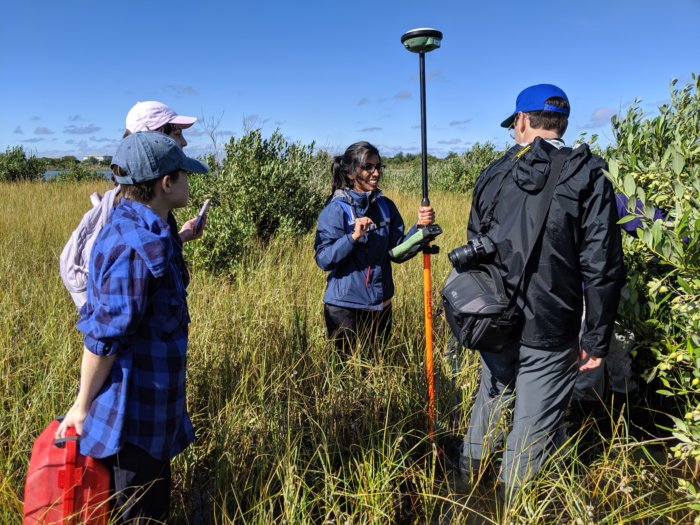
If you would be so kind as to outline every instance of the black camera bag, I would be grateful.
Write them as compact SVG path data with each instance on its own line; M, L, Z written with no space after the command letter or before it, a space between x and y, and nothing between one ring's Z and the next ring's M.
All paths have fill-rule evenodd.
M446 318L453 334L461 345L470 349L489 352L500 352L519 339L523 314L516 300L535 246L541 239L556 185L569 152L571 148L563 148L554 155L547 181L543 189L543 202L548 204L539 208L540 212L535 225L538 234L528 252L520 278L512 296L508 297L500 271L493 263L479 264L474 267L462 270L453 269L448 277L441 293ZM489 210L485 215L487 224L482 224L481 233L485 233L488 229L503 182L510 171L502 179L500 186ZM515 163L527 147L514 158Z
M519 329L523 314L517 305L512 305L505 291L500 273L493 264L482 264L475 268L459 271L455 269L449 274L442 292L445 316L450 328L460 344L465 347L482 351L499 352L512 343L519 334Z

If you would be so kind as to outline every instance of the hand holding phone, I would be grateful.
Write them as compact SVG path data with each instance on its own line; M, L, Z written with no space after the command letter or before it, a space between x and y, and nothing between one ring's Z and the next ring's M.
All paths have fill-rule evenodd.
M197 215L194 226L194 231L197 235L201 230L204 218L207 212L208 208L210 204L210 199L206 199L204 202Z

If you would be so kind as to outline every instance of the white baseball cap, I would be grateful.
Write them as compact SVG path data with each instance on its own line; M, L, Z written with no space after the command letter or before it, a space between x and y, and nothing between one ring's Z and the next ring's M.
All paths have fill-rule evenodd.
M179 115L167 105L157 101L146 101L142 102L138 102L131 108L126 117L126 129L133 133L156 130L168 123L175 124L182 128L187 128L193 125L198 119L194 117L184 116Z

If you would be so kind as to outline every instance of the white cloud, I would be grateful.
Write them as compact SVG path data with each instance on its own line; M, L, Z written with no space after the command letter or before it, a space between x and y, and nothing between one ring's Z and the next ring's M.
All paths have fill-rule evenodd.
M105 143L112 143L116 145L121 141L109 138L103 138L105 137L100 138L92 136L88 139L92 142Z
M595 129L603 127L609 124L611 117L617 113L617 109L611 108L602 107L595 110L590 117L589 121L581 127L584 129Z
M92 124L84 126L79 126L71 125L64 128L64 133L75 134L91 134L96 132L100 130L101 128Z
M167 85L162 88L166 92L172 92L178 95L196 95L197 93L195 89L191 86L171 85Z
M433 70L425 73L426 82L430 80L439 79L443 76L442 71L438 70ZM412 80L419 80L420 76L416 74L411 77Z

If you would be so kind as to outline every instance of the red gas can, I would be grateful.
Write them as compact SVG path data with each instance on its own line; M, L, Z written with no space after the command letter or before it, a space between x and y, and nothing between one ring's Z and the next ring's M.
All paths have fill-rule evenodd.
M59 425L59 420L54 420L39 436L33 446L25 485L24 500L24 525L47 524L71 525L79 523L87 525L106 525L108 520L110 485L109 471L99 460L81 455L78 449L78 437L73 429L69 429L69 436L62 440L55 440L54 435Z

